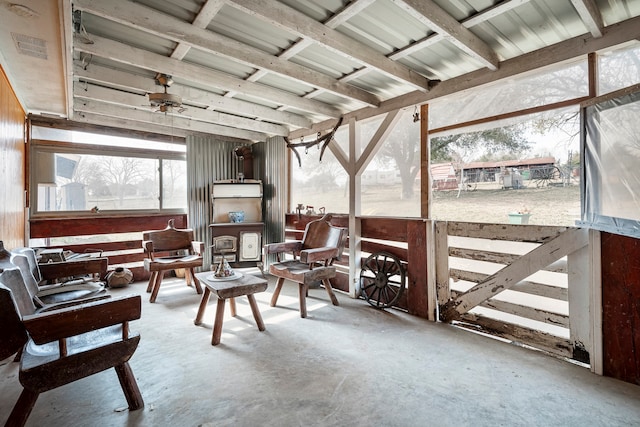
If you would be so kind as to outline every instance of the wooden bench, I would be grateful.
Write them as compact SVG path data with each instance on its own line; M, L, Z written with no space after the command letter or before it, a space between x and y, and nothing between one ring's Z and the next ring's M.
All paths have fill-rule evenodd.
M93 302L73 305L44 312L36 312L36 307L26 288L21 272L17 267L2 269L0 276L0 361L18 352L20 359L20 371L18 377L23 389L6 423L7 426L24 426L38 398L41 393L112 368L116 371L130 410L141 409L144 403L134 375L128 362L137 348L141 336L129 331L129 322L141 318L141 300L139 296L105 299Z
M204 242L194 241L194 234L192 229L175 229L173 219L168 221L168 226L162 230L147 231L143 232L143 247L147 256L144 260L144 268L151 273L146 291L151 293L150 302L155 303L163 279L164 273L169 270L184 269L186 282L189 287L193 281L198 294L202 294L202 288L193 268L202 267L203 263Z

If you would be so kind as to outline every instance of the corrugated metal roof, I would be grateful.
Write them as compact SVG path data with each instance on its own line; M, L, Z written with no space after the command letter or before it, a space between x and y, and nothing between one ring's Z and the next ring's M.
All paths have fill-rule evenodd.
M640 0L594 0L598 10L590 16L584 12L592 2L583 0L284 0L277 1L225 0L73 0L63 0L64 12L76 9L76 19L63 15L65 28L50 37L64 38L65 32L77 34L67 55L73 73L66 75L63 68L54 70L70 88L75 80L87 88L81 99L90 99L98 105L119 105L121 117L133 121L131 110L155 110L144 105L142 94L165 89L154 82L156 73L171 74L175 83L166 90L182 97L184 104L206 108L195 120L229 127L223 134L239 138L254 138L261 121L280 124L291 133L318 122L329 123L344 114L372 116L390 106L403 107L431 98L428 93L439 80L441 94L454 92L465 76L485 82L500 74L502 63L555 45L559 48L540 55L556 55L558 60L567 60L571 49L560 48L574 37L582 37L582 45L607 46L626 41L606 27L620 23L628 40L640 38ZM50 77L53 70L27 62L10 51L6 33L0 33L0 45L13 85L29 111L47 111L40 103L54 101L30 94L35 89L21 84L20 69ZM246 117L256 121L256 128L231 126L223 114ZM170 128L155 119L135 126L167 134ZM69 118L80 120L73 107L80 98L67 98ZM122 91L139 95L133 99L118 95ZM16 25L2 16L0 24ZM109 114L117 114L119 110L111 108ZM179 114L190 118L188 110ZM33 0L35 6L46 0ZM605 26L598 27L600 17ZM98 85L100 90L89 90Z

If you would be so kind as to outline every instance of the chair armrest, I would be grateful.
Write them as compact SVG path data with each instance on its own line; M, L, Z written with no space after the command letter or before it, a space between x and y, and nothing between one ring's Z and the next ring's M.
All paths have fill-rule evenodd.
M60 262L37 264L43 280L51 281L56 279L81 275L99 273L101 278L105 278L108 266L108 258L104 257L100 258L87 258L83 259Z
M329 260L337 256L338 249L335 247L322 247L320 248L314 248L306 249L300 252L300 261L303 263L309 264L317 262L321 262Z
M192 249L194 253L198 255L202 255L204 253L204 249L205 247L204 242L196 241L192 241Z
M141 314L141 299L139 295L107 299L47 312L24 316L23 322L33 341L37 344L42 344L81 334L110 326L124 323L130 321L139 319Z
M287 252L296 253L300 251L302 247L302 241L288 241L286 242L273 243L264 245L264 250L265 254L269 254Z

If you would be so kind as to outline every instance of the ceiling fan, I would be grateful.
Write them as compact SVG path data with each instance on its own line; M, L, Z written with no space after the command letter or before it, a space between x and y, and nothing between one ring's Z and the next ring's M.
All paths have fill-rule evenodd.
M170 87L173 81L170 75L159 73L155 76L155 80L158 85L162 85L164 88L164 92L149 93L148 96L151 107L157 107L158 111L166 113L172 111L173 108L177 108L179 113L183 112L187 108L182 108L182 98L178 95L171 94L167 92L168 87Z

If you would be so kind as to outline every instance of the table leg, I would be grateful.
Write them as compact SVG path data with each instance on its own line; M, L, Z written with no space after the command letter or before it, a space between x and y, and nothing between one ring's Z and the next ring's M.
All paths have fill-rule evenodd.
M223 321L224 317L225 299L218 298L217 305L215 320L213 329L212 340L212 345L217 345L220 343Z
M255 320L258 327L259 331L263 331L266 329L254 296L253 294L248 294L247 297Z
M209 301L211 291L207 288L205 287L204 293L202 297L196 317L194 321L195 326L196 325L200 325L202 322L207 305Z

